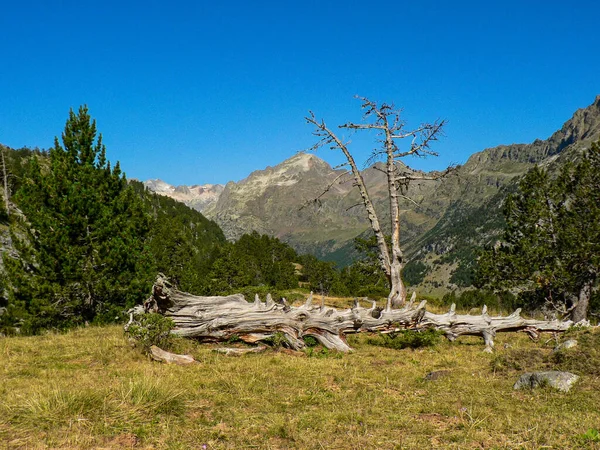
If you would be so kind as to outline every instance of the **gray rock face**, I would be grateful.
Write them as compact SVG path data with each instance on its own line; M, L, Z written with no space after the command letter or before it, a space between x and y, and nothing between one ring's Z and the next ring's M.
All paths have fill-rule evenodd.
M556 346L553 351L555 353L560 351L576 347L578 344L577 340L573 339L570 339Z
M516 390L528 388L531 389L544 386L549 386L563 392L568 392L574 384L579 378L577 375L568 372L552 371L540 372L526 373L522 375L513 387Z

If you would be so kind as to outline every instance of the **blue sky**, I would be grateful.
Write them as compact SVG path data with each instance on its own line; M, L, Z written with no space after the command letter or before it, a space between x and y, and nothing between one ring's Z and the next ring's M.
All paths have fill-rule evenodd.
M332 126L361 119L360 103L353 98L356 94L403 107L407 128L440 118L448 120L445 137L434 145L441 157L408 162L413 166L427 170L464 162L470 154L488 147L549 137L577 109L591 104L600 91L599 25L600 7L596 1L431 1L427 2L381 1L172 1L24 1L0 3L0 144L48 148L63 129L69 108L87 104L102 133L110 161L119 160L127 176L140 179L159 178L173 184L221 183L246 177L251 171L274 165L313 144L314 138L303 118L310 109ZM351 136L357 160L366 160L373 145L370 137ZM333 164L341 162L339 154L323 148L316 154Z

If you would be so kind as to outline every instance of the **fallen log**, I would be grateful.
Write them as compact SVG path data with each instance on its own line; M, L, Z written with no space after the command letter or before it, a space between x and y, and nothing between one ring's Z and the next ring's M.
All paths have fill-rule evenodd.
M190 355L182 355L171 353L161 349L154 345L150 347L150 356L155 360L160 362L164 362L168 364L172 364L185 365L196 363L195 359Z
M268 294L265 303L256 296L254 303L247 302L242 294L226 296L197 296L177 290L164 276L160 275L153 287L153 294L144 304L144 312L157 312L171 318L175 322L174 334L211 342L225 341L236 337L247 343L254 343L272 338L279 332L291 348L297 350L304 347L303 337L312 336L327 348L345 352L352 351L346 340L345 334L364 332L375 332L390 333L405 330L424 330L432 328L442 331L447 338L452 340L465 335L480 336L484 339L485 351L491 352L494 345L494 338L498 332L509 332L524 331L536 339L541 332L563 332L574 324L570 321L544 321L521 318L519 309L508 316L490 316L485 305L480 316L456 314L454 304L446 314L436 314L426 311L424 300L415 307L414 298L401 309L382 309L377 307L374 301L370 308L362 307L357 300L353 307L346 310L339 310L323 305L313 305L311 295L301 307L292 307L284 301L276 304Z

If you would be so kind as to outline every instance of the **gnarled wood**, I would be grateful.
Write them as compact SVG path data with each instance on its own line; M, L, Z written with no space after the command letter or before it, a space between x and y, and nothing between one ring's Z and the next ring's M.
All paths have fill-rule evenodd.
M485 307L479 316L456 314L454 304L446 314L434 314L425 310L425 300L415 307L412 301L400 309L378 309L375 303L369 308L361 307L357 301L351 309L339 310L321 305L313 305L310 296L305 304L299 307L290 307L286 302L274 303L269 295L264 303L256 296L254 303L247 302L241 294L226 296L197 296L176 290L165 277L159 276L153 288L153 294L144 304L145 312L159 312L173 319L176 326L173 332L178 335L195 338L205 341L223 341L236 337L246 342L252 343L271 338L280 332L290 347L297 350L304 346L303 337L311 335L327 348L345 352L351 351L345 337L348 333L369 332L379 332L390 333L408 329L423 330L432 328L440 330L451 340L464 335L482 336L488 352L495 346L493 340L497 332L508 332L525 331L529 333L554 332L566 331L574 323L570 321L543 321L521 318L519 309L509 316L489 316Z

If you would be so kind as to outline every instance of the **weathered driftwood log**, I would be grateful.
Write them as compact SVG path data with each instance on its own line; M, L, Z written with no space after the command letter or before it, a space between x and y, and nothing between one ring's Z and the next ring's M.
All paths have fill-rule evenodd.
M256 297L254 303L248 303L242 295L202 297L179 291L173 287L165 277L159 276L153 287L153 294L144 304L145 312L159 312L173 319L175 326L174 333L181 336L196 338L205 341L222 341L235 337L252 344L272 337L277 333L281 333L291 348L299 349L304 346L303 337L311 335L327 348L345 352L351 351L344 334L363 332L380 332L389 333L407 329L420 330L434 328L442 331L450 341L464 335L483 336L487 351L492 351L496 332L524 331L536 338L542 332L562 332L574 324L570 321L542 321L521 318L519 309L507 317L488 316L485 305L480 316L456 314L454 304L446 314L434 314L425 310L425 300L416 306L411 301L401 309L380 309L374 302L370 308L364 308L356 301L351 309L339 310L321 305L312 305L312 296L300 307L289 306L286 302L274 303L269 294L265 303Z
M170 364L186 365L196 363L195 359L190 355L182 355L171 353L161 349L154 345L150 347L150 354L152 358L158 361L163 362Z

